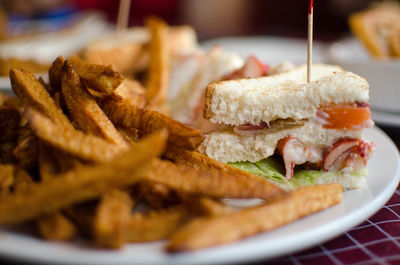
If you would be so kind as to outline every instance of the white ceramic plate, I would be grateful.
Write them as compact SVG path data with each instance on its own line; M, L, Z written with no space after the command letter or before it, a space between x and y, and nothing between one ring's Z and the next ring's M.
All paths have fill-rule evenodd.
M297 64L302 64L306 63L307 41L302 39L275 37L264 37L261 36L257 37L229 37L210 40L202 43L202 47L209 48L215 45L219 45L229 51L237 52L240 55L245 58L250 55L256 55L262 62L269 64L277 64L283 61L291 61ZM326 46L322 43L315 41L313 45L313 60L316 62L324 62L324 57Z
M20 260L54 264L218 264L222 263L229 264L270 258L304 249L325 241L339 235L354 226L360 223L381 208L392 195L398 184L400 176L400 157L396 147L387 135L377 128L366 129L366 137L376 143L376 151L368 165L369 173L365 186L359 189L345 192L342 203L338 205L270 232L260 234L238 242L223 246L191 253L170 255L163 251L166 242L161 242L141 244L130 244L118 251L108 251L91 248L81 242L67 243L50 243L22 233L11 232L4 229L0 230L0 255L11 258Z
M381 111L371 109L371 116L375 123L382 125L397 127L400 127L400 114L396 113Z

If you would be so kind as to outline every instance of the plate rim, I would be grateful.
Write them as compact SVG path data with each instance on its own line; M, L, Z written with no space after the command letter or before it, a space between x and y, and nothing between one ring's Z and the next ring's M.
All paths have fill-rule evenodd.
M297 240L304 240L305 236L308 241L302 241L300 248L296 242L289 245L290 250L286 249L267 256L262 253L265 248L260 245L253 246L250 254L247 249L247 255L240 257L232 257L225 260L209 260L212 264L248 262L256 261L262 259L272 259L287 254L300 251L338 236L352 227L360 223L380 209L391 197L397 188L400 177L400 156L398 148L386 133L378 127L372 127L372 132L377 134L384 139L386 146L394 150L393 156L395 154L396 168L392 170L394 174L389 184L371 201L360 207L356 211L318 226L310 230L310 229L296 233ZM6 247L1 243L5 241L0 240L0 255L7 259L18 261L28 261L36 263L69 264L108 264L111 257L104 257L109 255L113 256L116 252L108 252L96 258L88 260L77 260L70 256L66 259L54 259L54 256L45 256L33 255L29 252L19 251L15 251L9 252ZM162 264L200 264L205 262L205 259L188 261L184 256L191 257L192 253L185 253L180 255L168 255ZM207 251L218 251L218 248L240 247L240 241L238 242L214 248L197 251L193 253L195 255L207 256ZM113 264L134 264L136 261L127 258L118 260L113 260ZM9 232L2 230L1 233L7 237ZM309 234L319 234L318 238L308 235ZM145 264L154 264L154 262L148 262ZM51 241L44 244L53 244ZM95 254L96 249L90 254ZM78 245L72 244L72 248ZM104 261L99 261L102 257ZM342 224L344 219L345 225Z

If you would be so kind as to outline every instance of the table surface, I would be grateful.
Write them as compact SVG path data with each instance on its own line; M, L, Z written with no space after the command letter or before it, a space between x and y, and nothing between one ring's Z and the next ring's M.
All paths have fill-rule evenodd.
M391 198L382 209L359 225L353 228L336 238L328 242L311 248L301 252L278 258L244 265L273 265L277 264L310 265L328 265L332 264L339 265L357 265L394 264L400 264L400 185ZM389 135L396 144L400 149L400 128L380 127ZM5 260L0 258L0 264L19 265L28 263L22 263Z
M253 264L262 265L283 264L304 265L319 264L328 265L332 264L339 265L364 265L387 264L400 264L400 184L397 189L389 201L375 214L362 223L336 238L330 241L298 253L294 253L290 255L272 260L266 261L261 261ZM382 127L381 128L388 134L400 149L400 128Z

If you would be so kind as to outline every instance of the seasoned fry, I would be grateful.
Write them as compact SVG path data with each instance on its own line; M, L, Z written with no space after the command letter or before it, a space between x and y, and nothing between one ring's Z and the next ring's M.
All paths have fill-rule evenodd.
M149 46L150 57L149 72L146 96L147 105L151 108L160 109L166 101L168 90L169 77L170 73L169 63L168 26L163 21L155 17L151 17L146 22L147 26L150 30L151 34L151 38Z
M270 193L270 198L282 194L284 191L278 186L268 181L250 173L236 168L226 164L217 161L202 154L195 151L190 151L174 148L176 149L170 149L163 155L165 156L176 164L181 165L192 166L201 170L205 170L210 172L214 172L214 174L221 174L221 176L226 176L226 179L232 179L228 182L236 183L243 182L250 184L243 184L242 189L250 189L248 185L255 185L252 187L262 187L261 192L265 194ZM265 200L269 198L264 197Z
M13 153L13 151L16 146L16 142L14 141L8 141L0 143L0 164L16 163Z
M28 120L34 132L41 140L62 151L84 160L96 162L102 162L111 160L114 156L120 152L121 148L102 139L97 137L85 134L72 128L64 128L57 125L47 118L42 115L38 112L28 108L25 112L25 116Z
M133 144L134 142L138 141L140 137L140 131L134 128L118 127L117 129L118 131L124 138L129 144Z
M204 139L203 135L198 131L192 128L182 124L160 113L153 111L136 107L125 100L120 101L110 100L106 100L103 104L103 109L112 122L118 126L122 126L130 128L135 128L140 130L145 135L161 129L161 128L165 128L169 131L168 145L192 150L196 148Z
M134 80L129 79L125 79L116 89L111 95L113 99L120 100L126 100L130 102L130 104L132 104L138 107L142 108L144 107L146 102L145 95L145 90L142 85L138 82Z
M36 79L32 73L23 70L13 69L10 72L10 78L12 87L14 92L20 100L24 105L33 107L49 118L54 122L60 124L66 128L73 128L72 124L64 114L61 109L57 107L54 101L46 90L40 82Z
M74 238L77 233L77 230L74 224L69 220L61 213L53 213L55 214L50 214L42 216L37 220L37 227L40 234L44 239L56 241L66 241Z
M42 181L45 181L54 177L58 174L67 172L82 164L79 160L70 155L63 153L48 146L41 142L39 142L38 147L38 164L39 174Z
M171 207L171 208L153 211L147 214L135 213L129 220L124 230L124 238L129 242L142 242L160 240L169 238L185 223L191 219L192 217L191 211L186 207L182 205Z
M16 168L14 171L14 175L13 190L18 193L27 191L34 182L30 175L24 170L19 168Z
M339 203L341 201L343 188L340 184L325 184L327 185L311 186L305 187L295 190L283 197L268 203L258 206L249 208L226 215L197 219L190 223L175 234L171 240L167 248L169 252L186 251L228 243L262 232L267 231L294 221L300 218Z
M124 228L125 228L129 220L134 204L128 193L120 190L115 190L103 195L99 204L97 207L93 223L93 232L96 243L100 246L104 247L119 248L125 241L124 237L126 232Z
M16 140L17 136L17 134L15 133L18 129L20 125L21 121L21 116L19 112L16 108L10 107L0 107L0 142L7 141L11 141Z
M0 224L5 224L18 223L35 218L42 215L54 213L58 210L79 202L94 198L111 190L133 184L140 179L144 169L148 167L155 156L160 155L164 148L167 136L165 130L150 136L140 141L129 151L125 154L116 158L111 162L90 166L82 166L41 183L36 183L29 188L29 190L23 193L15 193L5 197L0 200ZM29 200L26 200L26 194L29 194Z
M269 182L264 179L259 177L255 178L248 178L246 174L241 175L239 174L232 175L221 171L211 169L207 170L181 165L176 165L168 161L155 160L150 170L146 171L144 178L163 184L170 188L180 192L188 193L220 198L228 197L237 198L258 198L268 200L272 199L285 193L284 191L278 188L274 188Z
M1 107L8 98L8 96L1 92L0 93L0 105Z
M144 180L139 182L137 189L138 189L137 194L149 204L152 208L157 209L164 208L181 203L183 201L177 193L177 192L169 188L165 185L160 183L149 181Z
M64 59L62 56L58 56L49 69L49 73L48 71L49 77L49 81L51 90L49 91L50 95L54 95L55 92L60 91L61 91L61 85L62 69L64 65L65 60Z
M79 128L85 132L105 139L122 147L128 147L127 143L101 109L97 103L83 87L78 74L70 63L66 61L63 69L62 78L62 94L65 100L65 102L70 113Z
M17 143L17 145L13 151L13 154L18 164L24 169L29 170L33 168L37 165L38 159L38 142L37 138L32 131L28 126L25 126L20 129L19 136Z
M0 164L0 196L2 196L6 195L10 193L10 190L14 182L14 172L15 168L14 165L10 164Z
M89 88L97 92L105 95L109 95L121 84L123 80L123 76L114 70L111 65L107 66L102 65L90 64L81 60L76 56L72 56L68 61L75 67L84 84Z
M229 206L217 200L206 197L201 197L194 200L195 201L190 203L197 211L203 215L210 216L217 216L227 214L233 212L233 209Z

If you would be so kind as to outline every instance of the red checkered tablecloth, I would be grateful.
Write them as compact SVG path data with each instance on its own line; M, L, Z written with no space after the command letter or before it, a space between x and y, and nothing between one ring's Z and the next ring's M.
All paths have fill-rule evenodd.
M253 263L252 265L293 264L294 265L328 265L332 264L339 265L351 265L400 264L400 185L391 198L381 210L358 226L353 228L342 235L326 243L317 246L302 252L292 254L288 256L264 262Z

